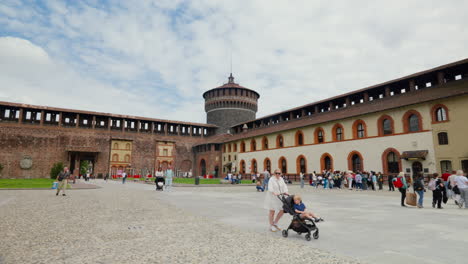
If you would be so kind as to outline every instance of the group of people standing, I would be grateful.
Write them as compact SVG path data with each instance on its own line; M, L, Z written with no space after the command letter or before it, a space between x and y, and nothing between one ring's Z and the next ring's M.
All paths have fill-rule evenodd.
M424 194L428 188L432 193L432 207L434 208L443 209L442 203L446 204L449 199L453 199L455 203L460 208L468 208L468 179L461 169L451 174L447 172L443 174L442 178L440 178L438 173L434 173L431 178L426 187L422 174L417 175L413 182L412 186L414 191L419 197L416 206L419 208L423 208ZM397 177L393 179L392 185L398 188L401 194L401 206L406 207L405 202L408 190L410 187L403 172L401 172Z

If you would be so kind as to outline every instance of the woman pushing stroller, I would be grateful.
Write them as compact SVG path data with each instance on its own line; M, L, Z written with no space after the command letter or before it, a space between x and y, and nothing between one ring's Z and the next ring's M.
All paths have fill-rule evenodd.
M284 213L283 209L283 205L281 201L278 197L280 195L288 195L288 188L286 184L281 176L281 171L277 168L274 173L274 176L269 179L267 193L265 197L264 206L265 209L269 210L269 217L270 231L275 232L281 230L277 225ZM276 218L275 216L275 212L277 212Z

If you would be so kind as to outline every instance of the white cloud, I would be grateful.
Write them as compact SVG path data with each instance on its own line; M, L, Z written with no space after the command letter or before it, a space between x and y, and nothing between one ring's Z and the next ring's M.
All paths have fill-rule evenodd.
M6 31L0 35L11 35L17 38L0 38L0 43L5 46L0 53L0 63L9 74L0 73L0 86L13 88L2 89L0 96L31 103L53 105L64 101L65 107L150 116L162 118L204 122L202 92L226 82L230 67L230 55L232 51L234 75L240 84L258 91L261 95L258 117L346 92L467 57L465 45L468 41L467 20L464 10L468 10L468 2L452 1L394 1L390 2L374 1L211 1L207 0L187 1L122 1L105 6L87 0L66 5L61 1L47 2L47 7L8 1L0 5L0 26ZM34 89L42 91L33 97Z

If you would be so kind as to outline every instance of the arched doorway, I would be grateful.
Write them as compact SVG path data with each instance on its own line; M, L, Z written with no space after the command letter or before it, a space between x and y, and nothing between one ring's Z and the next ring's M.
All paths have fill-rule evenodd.
M287 173L287 163L286 158L282 157L279 160L279 164L278 164L282 173L285 174Z
M271 162L269 158L266 158L264 161L264 170L265 170L271 173Z
M361 171L362 169L362 161L359 155L358 154L354 154L352 157L352 169L354 172Z
M215 166L214 175L215 178L218 178L219 172L219 166Z
M421 162L417 161L416 161L412 163L412 167L413 177L417 177L423 170Z
M200 164L200 168L201 176L207 175L206 174L206 161L203 159L201 159Z

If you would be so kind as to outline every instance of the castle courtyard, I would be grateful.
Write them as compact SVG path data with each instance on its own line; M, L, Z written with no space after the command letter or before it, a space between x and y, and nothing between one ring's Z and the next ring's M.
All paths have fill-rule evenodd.
M427 191L423 209L399 207L399 192L382 192L315 189L307 185L302 191L297 185L289 186L291 193L300 193L306 205L324 218L325 222L319 224L320 236L318 240L306 241L303 236L290 232L288 238L283 238L280 232L268 232L267 213L263 208L264 193L256 192L253 186L176 187L170 192L156 192L153 185L129 182L124 185L116 181L95 180L90 182L103 188L69 191L66 197L56 197L53 190L0 190L0 263L313 263L465 263L468 229L465 228L468 210L458 208L450 200L443 210L431 209L431 194ZM291 217L285 214L278 225L283 228L288 225Z

